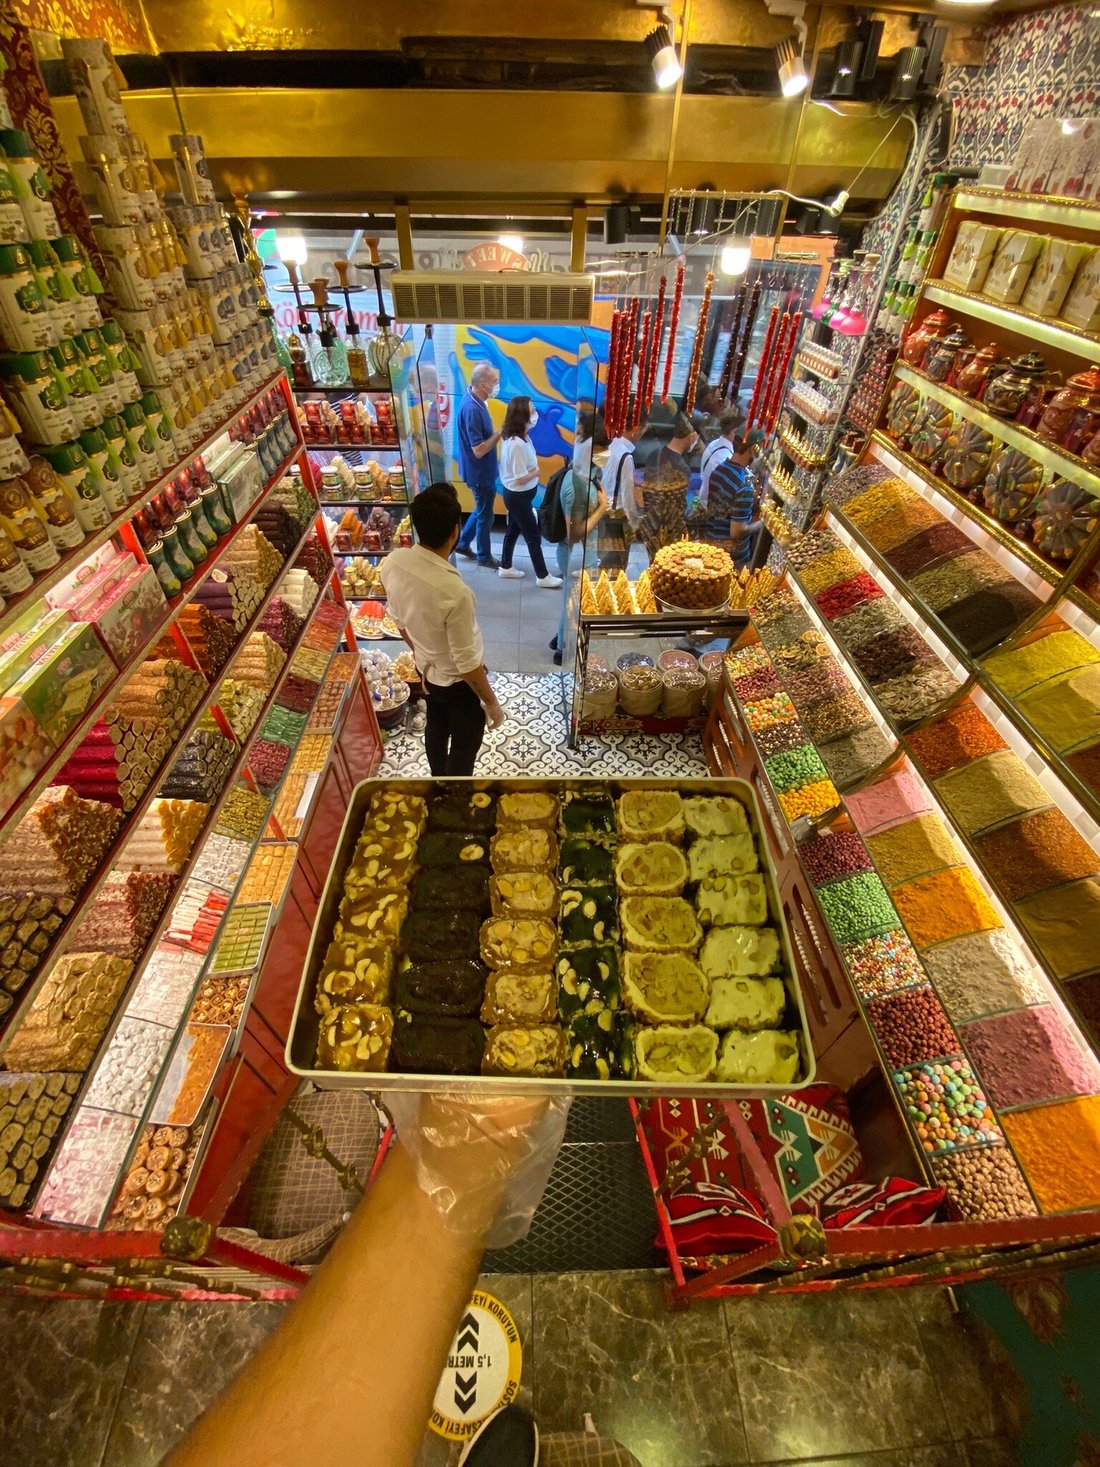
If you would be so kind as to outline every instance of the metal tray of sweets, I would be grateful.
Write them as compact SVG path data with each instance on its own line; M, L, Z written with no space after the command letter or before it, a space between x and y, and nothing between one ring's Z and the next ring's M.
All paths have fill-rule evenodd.
M791 940L779 899L776 871L764 836L756 793L748 782L732 778L662 779L539 778L494 779L475 776L434 781L425 779L374 779L361 782L353 790L317 912L285 1051L289 1071L325 1089L350 1089L367 1092L445 1092L451 1095L575 1095L649 1099L662 1096L719 1099L790 1093L813 1083L816 1065L805 1009L794 966ZM486 791L497 796L514 791L537 791L555 794L604 792L615 798L629 790L675 789L684 796L731 795L745 806L767 892L769 924L777 930L783 959L783 980L789 997L783 1027L799 1032L802 1061L799 1077L783 1084L659 1083L639 1079L555 1078L491 1075L463 1075L393 1072L361 1072L318 1068L316 1054L321 1020L314 1003L317 980L335 926L343 894L344 879L363 827L370 800L377 791L427 797L444 789Z

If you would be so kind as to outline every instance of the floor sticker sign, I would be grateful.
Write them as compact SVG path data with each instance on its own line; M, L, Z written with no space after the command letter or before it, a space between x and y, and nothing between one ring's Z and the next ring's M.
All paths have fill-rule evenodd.
M434 1400L430 1426L438 1434L450 1440L463 1440L471 1436L481 1422L494 1411L512 1401L518 1392L522 1365L522 1348L518 1329L508 1309L492 1295L479 1290L474 1295L458 1326Z

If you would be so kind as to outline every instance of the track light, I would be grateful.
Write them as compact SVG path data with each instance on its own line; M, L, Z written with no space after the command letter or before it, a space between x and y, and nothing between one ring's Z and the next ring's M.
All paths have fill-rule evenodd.
M620 245L626 243L630 219L629 207L624 203L611 203L604 208L603 237L605 245Z
M899 101L908 101L915 98L924 68L926 53L924 46L917 45L900 49L895 58L895 68L889 91L889 99Z
M660 24L645 38L645 44L658 87L666 89L676 84L681 75L681 66L667 25Z
M725 275L736 276L743 275L747 270L751 257L751 242L744 239L736 239L722 247L720 257L720 269Z
M840 97L854 97L862 51L861 43L857 40L840 43L834 49L834 72L829 91L829 96Z
M516 233L502 233L498 238L498 243L503 247L513 251L518 254L523 254L524 250L524 242L523 237Z
M808 88L810 80L800 47L794 38L788 38L775 47L782 95L788 99L799 95Z

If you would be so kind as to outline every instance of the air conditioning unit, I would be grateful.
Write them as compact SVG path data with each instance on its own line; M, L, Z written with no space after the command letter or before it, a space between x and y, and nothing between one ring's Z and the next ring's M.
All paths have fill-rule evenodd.
M390 279L395 318L404 323L425 322L522 323L526 322L586 324L591 321L595 284L593 275L566 273L427 271L394 271Z

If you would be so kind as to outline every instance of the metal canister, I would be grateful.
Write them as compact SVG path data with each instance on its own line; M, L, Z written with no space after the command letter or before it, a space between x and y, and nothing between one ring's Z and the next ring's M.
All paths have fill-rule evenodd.
M158 540L152 546L145 550L146 559L154 570L162 589L167 597L173 597L182 590L182 583L170 563L162 540Z
M73 549L84 541L85 533L78 516L75 503L63 483L46 460L40 456L31 456L30 469L23 479L29 493L46 520L49 536L58 550Z
M25 243L30 237L24 216L18 202L14 178L7 161L0 154L0 244Z
M27 248L22 244L0 245L0 338L8 349L18 351L40 350L52 344L56 338L54 319Z
M171 529L163 534L162 539L165 554L171 566L181 581L186 581L193 575L197 567L196 563L190 559L180 542L177 528L173 525Z
M96 379L101 410L104 415L121 412L124 400L120 385L116 382L101 331L97 328L89 328L73 337L79 349L84 356Z
M207 547L197 532L194 525L192 511L186 510L176 518L175 524L181 547L196 567L206 560L208 552Z
M0 529L4 530L14 543L24 564L32 574L41 574L57 565L61 557L50 535L44 515L32 498L23 479L17 477L0 481Z
M233 522L226 511L223 497L219 486L214 483L200 490L200 499L206 520L211 524L219 536L226 534L232 529Z
M74 414L62 381L58 376L47 351L4 354L0 359L0 378L4 381L8 399L22 430L30 440L40 443L59 443L69 441L77 436L78 430Z
M61 271L59 261L49 240L31 240L26 247L37 275L40 288L43 292L59 338L71 336L78 328L75 291L66 275Z
M31 238L52 239L59 233L60 229L51 200L51 190L48 178L26 132L13 128L0 130L0 147L7 159L14 185L17 201L24 217Z
M158 393L152 390L148 390L143 393L140 404L147 421L152 430L158 454L162 474L171 471L179 460L181 455L175 441L172 421Z
M138 378L141 364L127 342L122 329L115 320L107 316L99 329L106 356L116 382L125 402L140 403L142 388Z
M121 465L111 446L106 434L100 426L79 434L79 444L98 477L97 486L101 495L113 513L119 513L125 508L131 496L127 493L128 481L124 476Z
M101 320L99 304L94 287L93 273L77 235L61 235L52 242L59 268L73 287L77 326L81 329L98 326Z
M43 446L40 456L64 485L72 500L82 528L88 533L100 529L111 523L112 513L99 488L98 476L78 443L69 443L64 445Z
M0 527L0 595L7 597L14 597L29 589L33 583L33 577L25 565L17 547L7 532Z

